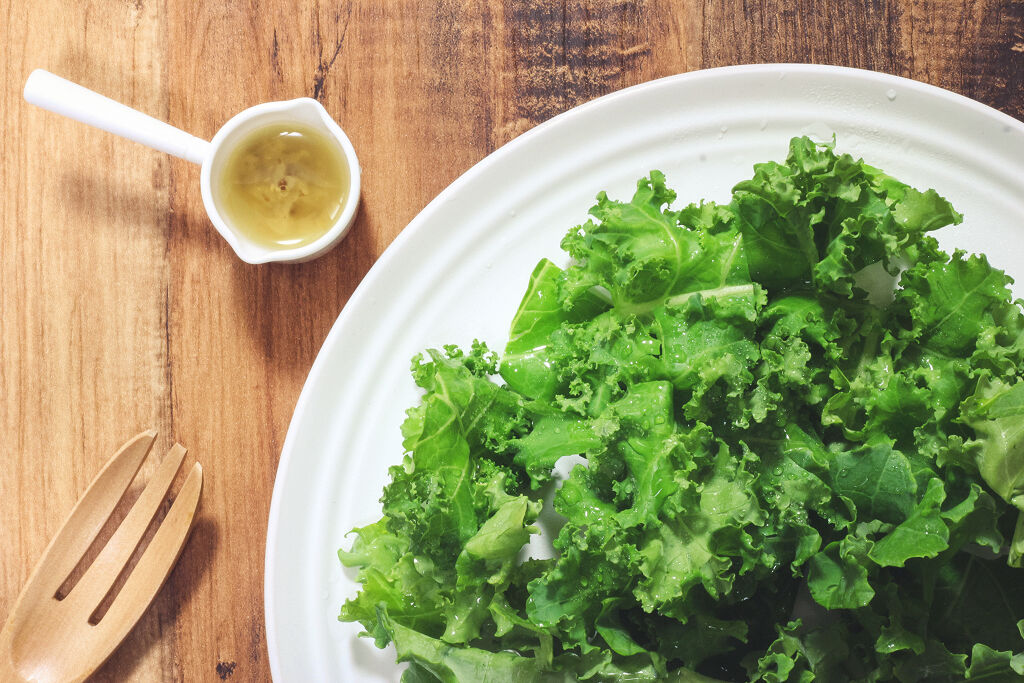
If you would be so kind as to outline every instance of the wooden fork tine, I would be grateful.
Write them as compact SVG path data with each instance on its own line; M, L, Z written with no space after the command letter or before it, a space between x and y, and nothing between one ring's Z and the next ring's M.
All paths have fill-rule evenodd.
M92 564L74 587L66 599L92 613L100 604L137 547L164 500L184 459L187 450L179 444L175 444L161 463L121 523Z
M156 431L148 430L137 435L123 445L98 474L75 506L67 520L50 543L38 564L36 570L23 593L31 593L40 599L46 596L53 597L86 552L109 518L137 473L156 438ZM45 574L38 571L42 567L46 568Z
M102 640L108 649L103 655L103 660L118 646L153 600L174 566L188 536L198 505L202 488L202 468L198 462L193 465L186 480L150 543L129 575L120 592L113 600L108 610L94 628L96 637Z

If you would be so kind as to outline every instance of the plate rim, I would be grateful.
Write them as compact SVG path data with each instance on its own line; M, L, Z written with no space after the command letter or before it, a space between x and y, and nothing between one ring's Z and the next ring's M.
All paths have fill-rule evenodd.
M991 119L1024 135L1024 123L1006 113L966 96L941 87L885 72L846 66L784 62L741 64L702 69L665 76L626 87L585 102L540 123L497 148L463 172L420 210L385 249L363 277L337 316L314 359L295 404L277 466L268 516L264 552L263 608L269 667L273 681L283 681L276 614L270 598L277 574L276 545L282 514L283 476L294 456L298 427L307 410L331 349L342 335L352 311L357 308L399 250L446 201L462 187L513 151L552 126L624 97L637 90L672 86L679 82L763 72L783 74L834 74L861 79L892 87L897 86L942 99Z

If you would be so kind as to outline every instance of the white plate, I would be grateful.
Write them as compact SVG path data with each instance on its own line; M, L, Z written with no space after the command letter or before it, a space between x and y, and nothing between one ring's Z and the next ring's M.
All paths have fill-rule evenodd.
M760 65L722 68L666 78L611 94L565 113L523 135L477 164L432 201L407 227L371 269L339 317L314 364L298 402L281 457L270 514L266 554L265 605L270 666L276 681L394 681L400 675L391 650L377 651L369 640L355 637L361 627L336 621L341 604L358 590L352 575L341 569L335 550L352 542L348 530L378 520L387 467L401 459L399 424L418 396L408 372L410 357L425 348L482 339L499 351L533 266L541 256L566 261L557 245L567 229L583 221L596 193L605 188L612 197L629 199L637 179L652 169L663 169L681 204L700 199L728 200L733 183L750 176L752 163L785 157L790 136L805 134L826 139L836 132L839 150L865 159L917 187L934 187L966 215L963 225L941 232L941 242L987 253L994 265L1024 276L1024 124L965 97L909 80L860 70L806 65Z

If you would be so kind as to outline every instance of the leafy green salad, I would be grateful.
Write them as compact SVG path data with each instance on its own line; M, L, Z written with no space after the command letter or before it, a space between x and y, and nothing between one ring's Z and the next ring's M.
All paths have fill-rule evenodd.
M393 643L407 683L563 681L1024 681L1024 314L1008 288L1011 279L980 255L943 252L929 232L962 219L935 190L919 191L859 160L804 137L791 140L786 163L765 162L734 187L730 203L700 202L677 209L663 174L653 170L627 203L599 194L589 221L570 230L561 244L571 259L565 269L543 259L532 273L503 353L495 355L483 343L428 351L412 361L412 375L425 394L403 423L405 460L391 468L380 521L355 530L352 548L338 553L344 565L357 568L361 591L341 608L340 620L359 621L380 648ZM546 494L560 522L551 558L526 557ZM566 477L553 473L574 459Z

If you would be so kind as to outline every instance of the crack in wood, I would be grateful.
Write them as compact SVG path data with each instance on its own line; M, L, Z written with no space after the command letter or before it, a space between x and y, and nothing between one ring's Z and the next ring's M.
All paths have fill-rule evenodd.
M325 62L322 57L313 78L313 98L322 101L326 78L338 57L344 44L349 24L352 8L350 3L340 35L333 49L330 59ZM322 47L322 40L320 36L318 27L317 32L317 43ZM336 18L336 26L340 19L340 14Z

